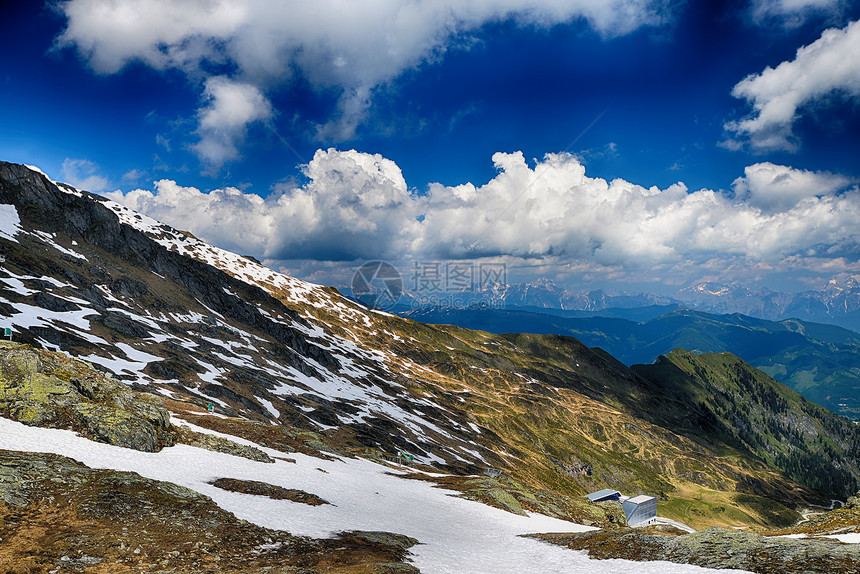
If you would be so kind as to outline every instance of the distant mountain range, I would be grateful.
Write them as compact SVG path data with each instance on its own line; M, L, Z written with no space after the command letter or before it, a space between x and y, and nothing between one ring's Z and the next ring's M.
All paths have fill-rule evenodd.
M601 290L580 291L566 289L545 278L529 283L515 283L477 291L432 294L426 297L420 293L404 292L395 311L402 312L439 306L457 308L478 307L541 312L566 317L608 316L639 320L646 320L676 309L695 309L718 314L738 313L752 317L774 321L790 319L832 324L860 332L860 275L842 275L831 279L818 289L796 293L780 292L764 288L754 289L738 284L703 282L682 289L671 296L642 293L620 293ZM341 290L350 295L350 290Z
M720 315L686 309L665 310L672 307L652 306L627 310L617 308L610 310L614 316L567 317L530 311L502 309L420 309L403 313L409 318L435 324L449 324L496 333L524 332L573 336L588 346L601 348L627 365L652 363L660 356L679 348L700 352L730 352L819 404L845 416L860 419L860 334L837 326L791 319L775 322L734 313ZM626 310L638 319L622 318Z
M688 306L716 313L738 313L754 317L776 321L791 318L837 325L860 332L860 276L848 275L833 278L819 289L797 293L778 292L767 289L752 290L741 285L724 285L712 283L700 283L679 291L678 300Z

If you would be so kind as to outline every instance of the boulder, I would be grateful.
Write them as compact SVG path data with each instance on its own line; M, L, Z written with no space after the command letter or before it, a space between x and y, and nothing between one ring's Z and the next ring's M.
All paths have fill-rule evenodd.
M133 391L109 375L97 371L85 362L68 358L58 353L34 349L17 343L3 342L0 346L0 415L34 426L72 429L94 440L151 453L174 442L175 432L170 425L169 414L156 396Z

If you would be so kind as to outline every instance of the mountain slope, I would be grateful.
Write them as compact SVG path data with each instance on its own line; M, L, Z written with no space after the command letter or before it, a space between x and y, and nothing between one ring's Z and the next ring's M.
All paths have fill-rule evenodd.
M676 428L642 410L642 404L660 404L665 394L660 382L644 378L604 353L593 351L572 338L528 335L503 336L457 328L425 325L362 307L334 291L283 276L250 259L226 252L102 198L54 182L24 166L0 164L0 201L3 225L0 240L0 318L14 330L14 339L77 356L113 373L134 389L161 395L174 417L211 403L216 413L289 430L299 444L383 460L404 451L418 463L461 475L495 467L526 489L508 485L522 507L570 517L553 497L574 497L609 486L631 494L654 493L676 502L709 496L732 509L702 513L700 524L785 524L797 517L794 506L822 501L825 496L788 479L742 445L705 437L682 425ZM591 520L606 520L604 511L580 501L570 503ZM849 436L847 421L830 430L836 437ZM696 409L678 402L672 407L694 416ZM494 486L475 496L499 495Z
M591 347L600 347L626 364L650 363L660 355L679 348L700 352L731 352L817 403L825 406L834 412L853 418L860 418L860 372L857 367L860 357L860 334L832 325L813 323L792 319L775 322L737 314L718 315L692 310L675 310L640 322L617 317L560 317L556 315L497 309L476 309L460 310L425 309L406 313L409 318L436 324L446 323L498 333L525 332L574 336Z
M355 336L339 328L322 329L311 314L318 311L358 325L371 325L370 314L322 288L288 278L251 261L217 249L96 196L52 184L38 173L0 165L0 203L14 203L25 231L17 233L14 241L4 241L4 262L0 303L17 339L68 352L110 370L128 382L168 396L196 397L199 404L215 403L221 411L263 421L280 420L311 431L352 424L354 438L374 444L384 439L390 451L401 447L421 454L422 459L463 463L455 442L474 450L473 441L457 439L464 416L455 412L440 413L453 424L441 431L420 409L432 411L439 406L408 391L404 373L390 369L397 359L356 344ZM419 444L448 452L430 455Z
M855 448L860 442L860 428L855 425L844 427L844 419L813 403L728 353L696 355L686 351L674 351L666 356L662 356L652 365L636 365L633 370L651 381L662 386L666 394L681 402L697 406L697 419L675 410L665 410L666 415L676 415L665 422L675 428L687 428L720 437L727 444L735 444L784 472L787 476L823 492L829 492L844 500L860 489L857 477L860 464ZM835 434L834 429L845 429Z

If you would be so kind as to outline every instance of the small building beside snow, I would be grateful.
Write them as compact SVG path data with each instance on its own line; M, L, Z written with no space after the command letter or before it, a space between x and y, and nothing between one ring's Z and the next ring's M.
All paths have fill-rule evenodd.
M616 501L621 502L628 525L632 527L645 526L656 522L657 499L654 497L643 495L632 497L623 496L618 490L605 489L593 493L587 494L586 497L593 502Z
M633 527L646 526L656 521L657 499L654 497L644 495L640 495L622 501L623 509L629 526Z
M605 489L586 495L586 498L590 499L593 502L614 501L618 501L622 496L618 490Z

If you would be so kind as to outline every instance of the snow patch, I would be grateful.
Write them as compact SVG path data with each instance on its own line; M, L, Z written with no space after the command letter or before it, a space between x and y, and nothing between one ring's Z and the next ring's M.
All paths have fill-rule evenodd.
M828 538L835 539L843 543L860 544L860 533L847 533L843 534L825 536L821 536L824 538Z
M36 172L49 179L50 181L50 179L45 172L38 167L33 165L24 164L24 166L32 171Z
M14 236L23 230L20 226L20 220L16 209L14 205L2 204L0 207L0 237L8 239L16 243L17 241Z
M33 230L31 235L34 235L50 246L64 254L74 257L78 259L87 260L84 255L68 249L59 244L56 240L56 235L40 230Z
M586 554L519 536L536 532L583 532L592 528L536 514L520 516L454 496L423 481L405 480L391 474L390 468L362 459L323 460L298 453L288 454L296 463L280 461L268 464L179 444L151 454L90 441L64 430L34 428L6 419L0 419L0 449L36 452L50 452L74 458L91 467L136 472L148 478L176 483L207 495L222 508L254 524L305 536L328 537L339 531L362 530L397 532L416 538L422 543L412 548L413 564L426 574L486 574L519 574L525 572L550 572L577 574L693 574L741 572L736 570L716 570L664 562L636 562L621 560L590 560ZM207 483L221 477L261 481L286 488L296 488L319 496L332 504L313 507L289 501L226 491Z
M256 397L259 402L263 405L272 416L276 419L280 418L280 413L274 406L271 402L265 399L260 397Z

